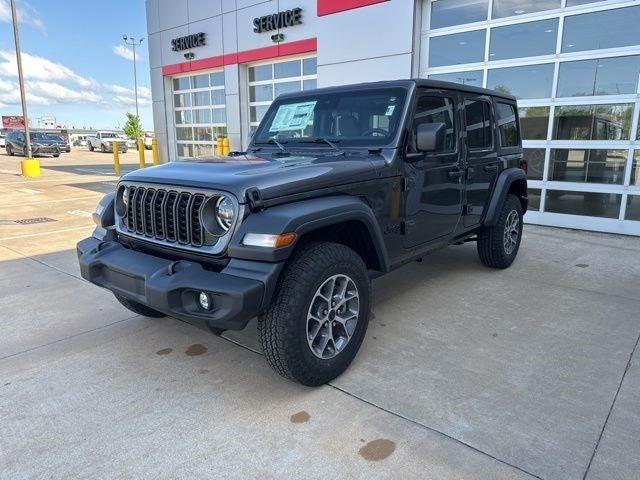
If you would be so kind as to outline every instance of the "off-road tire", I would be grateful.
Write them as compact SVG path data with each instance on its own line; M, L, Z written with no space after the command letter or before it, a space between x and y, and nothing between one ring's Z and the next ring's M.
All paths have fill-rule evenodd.
M119 302L126 308L132 312L140 315L149 317L154 318L159 318L166 317L166 315L162 313L144 305L117 294L114 293L114 295Z
M361 257L351 249L343 245L329 242L318 242L305 245L297 250L287 264L279 279L275 294L269 307L258 319L258 333L263 352L269 364L278 374L307 386L319 386L332 380L345 371L355 357L365 336L370 310L370 282L367 269ZM357 322L354 331L344 349L331 358L323 359L314 355L307 341L307 313L319 287L328 279L335 275L346 275L352 279L357 289L359 298Z
M506 197L497 221L495 225L491 227L483 227L478 235L477 248L479 257L483 264L488 267L501 269L508 268L516 258L522 238L523 224L523 219L522 206L518 198L515 195L509 194ZM509 253L505 247L504 237L507 220L513 211L517 212L519 224L519 231L515 248Z

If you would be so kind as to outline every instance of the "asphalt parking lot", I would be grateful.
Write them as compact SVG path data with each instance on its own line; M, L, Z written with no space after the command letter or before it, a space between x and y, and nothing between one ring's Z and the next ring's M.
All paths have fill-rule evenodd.
M135 317L105 292L79 278L74 244L93 230L90 214L101 196L115 185L110 155L77 150L58 159L42 158L42 177L29 180L19 176L20 157L0 156L0 426L0 478L228 478L549 479L639 479L640 473L640 238L527 226L519 258L509 271L489 271L480 265L473 244L450 248L374 281L373 315L363 347L351 368L330 385L314 389L294 385L275 375L259 355L254 322L243 332L227 332L220 338L176 320ZM124 172L137 167L136 151L122 156Z

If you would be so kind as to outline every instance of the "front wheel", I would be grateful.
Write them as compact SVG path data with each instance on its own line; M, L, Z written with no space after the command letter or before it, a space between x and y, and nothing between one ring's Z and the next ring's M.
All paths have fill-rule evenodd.
M102 144L101 147L101 151L102 153L106 153L106 148L104 144Z
M370 282L367 269L361 257L351 249L343 245L329 242L319 242L303 246L294 254L282 274L275 296L266 312L258 317L258 326L260 341L267 361L278 374L307 386L319 386L332 380L344 372L356 356L366 333L370 309Z
M6 148L7 154L10 156L14 156L14 152L9 144L8 146L7 144Z
M89 142L88 147L90 152L93 152L94 150L94 148L92 144L90 143Z
M480 259L485 266L503 269L509 267L516 258L522 238L523 226L523 219L522 206L519 199L515 195L509 194L505 199L498 219L495 225L491 227L483 227L478 235L477 249Z

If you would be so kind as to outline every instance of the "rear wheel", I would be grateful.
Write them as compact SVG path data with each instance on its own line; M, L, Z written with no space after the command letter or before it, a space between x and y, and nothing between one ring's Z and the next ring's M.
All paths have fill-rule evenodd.
M140 315L155 318L161 318L166 316L166 315L142 304L129 299L118 294L113 294L119 302L126 308L132 312Z
M326 242L308 244L295 253L284 270L271 305L264 314L259 316L258 326L261 345L267 361L275 371L284 377L308 386L317 386L329 382L344 372L356 356L366 332L370 308L370 283L366 266L359 255L344 245Z
M477 249L480 259L484 265L493 268L507 268L512 264L517 255L521 241L523 228L523 219L522 206L519 200L515 195L509 194L505 200L496 225L489 227L483 227L478 236Z

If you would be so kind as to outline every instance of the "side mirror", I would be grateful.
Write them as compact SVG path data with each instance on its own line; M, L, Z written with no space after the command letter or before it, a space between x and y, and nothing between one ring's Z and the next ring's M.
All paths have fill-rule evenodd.
M443 123L422 123L417 126L416 139L416 145L419 152L440 152L444 150L446 135L446 125Z

